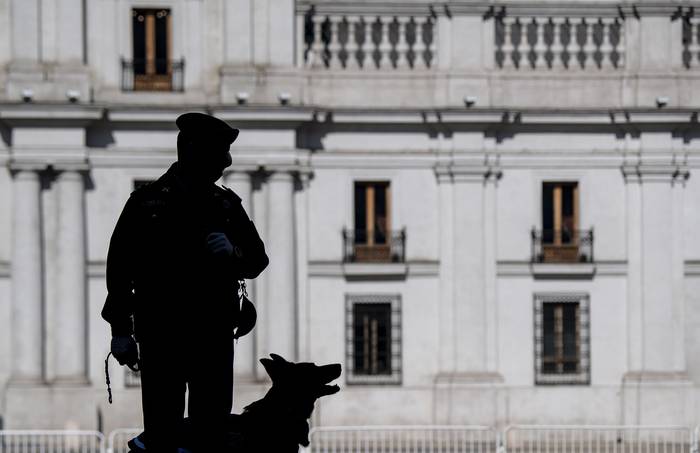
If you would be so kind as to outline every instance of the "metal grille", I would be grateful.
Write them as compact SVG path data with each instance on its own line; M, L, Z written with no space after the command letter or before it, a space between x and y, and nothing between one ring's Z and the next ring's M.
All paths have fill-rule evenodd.
M405 251L406 233L405 229L392 231L385 237L377 238L378 232L369 232L365 230L355 230L345 229L343 232L343 262L405 262ZM368 237L371 233L375 236L371 242Z
M121 85L123 91L161 91L184 92L184 60L154 60L153 63L159 68L163 68L162 72L151 74L145 74L140 68L146 64L148 60L142 59L129 60L123 59L121 61L122 72Z
M346 295L346 355L347 383L352 384L401 384L402 355L401 346L401 300L400 295ZM362 319L357 318L362 315Z
M535 384L590 384L590 354L589 335L590 331L589 298L587 294L535 294L534 299L534 332L535 354Z
M67 430L6 430L0 432L0 453L101 453L105 452L104 437L101 432L91 431Z
M645 453L649 452L680 453L691 453L695 448L692 434L690 428L684 427L627 426L509 426L503 434L504 446L504 451L510 453L521 453L537 452L560 453L578 452L595 453Z
M564 230L540 230L532 229L531 234L531 262L562 263L574 263L579 262L590 263L594 262L593 249L593 229L568 231Z

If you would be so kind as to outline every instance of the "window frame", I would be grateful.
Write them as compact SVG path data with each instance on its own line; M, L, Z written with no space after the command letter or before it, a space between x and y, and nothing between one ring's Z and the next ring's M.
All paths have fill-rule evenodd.
M586 293L535 293L533 299L533 311L534 373L535 385L590 385L591 367L590 332L590 296ZM576 303L579 307L578 319L579 343L579 373L547 373L543 372L544 326L543 305L554 304Z
M346 381L348 385L402 385L402 359L403 355L401 298L401 294L346 294L345 301L346 372ZM391 354L390 358L391 368L391 374L384 374L372 375L357 373L354 368L354 304L390 304L390 330Z

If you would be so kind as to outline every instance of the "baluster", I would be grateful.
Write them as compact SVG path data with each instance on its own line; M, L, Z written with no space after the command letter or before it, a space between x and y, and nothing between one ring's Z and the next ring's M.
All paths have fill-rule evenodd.
M425 56L425 52L427 48L423 37L424 33L424 28L427 21L427 17L419 17L414 17L415 27L415 42L413 47L414 55L414 68L423 68L427 67Z
M624 22L617 18L616 17L615 23L619 31L619 36L618 43L616 48L618 55L618 68L623 68L625 64L625 39L626 31Z
M428 48L429 53L431 57L430 64L432 67L436 67L437 65L438 52L437 51L438 29L437 31L438 22L437 20L429 17L427 20L430 26L430 37L431 39Z
M700 51L700 42L698 38L698 23L691 20L690 24L690 28L691 34L688 49L690 56L689 66L694 67L698 66L699 59L698 54Z
M408 51L408 44L406 38L406 26L411 17L403 16L397 18L398 22L398 39L396 47L397 57L396 65L397 69L405 69L408 65L407 53Z
M585 56L585 69L589 68L593 68L595 65L594 55L597 49L593 39L594 37L594 28L595 20L587 18L582 21L585 25L586 35L586 40L583 49Z
M535 55L534 65L536 69L539 69L546 66L546 62L545 55L547 48L545 41L545 27L548 22L547 18L541 17L543 18L535 18L534 23L536 27L536 42L534 47Z
M372 64L372 50L374 49L374 45L372 42L372 27L371 22L369 22L365 16L361 16L358 25L360 28L360 32L362 35L362 45L358 41L357 51L357 65L363 69Z
M569 62L569 70L578 70L582 68L580 58L580 53L583 52L585 43L582 44L579 40L579 29L581 25L586 23L582 17L577 19L570 19L570 36L569 53L570 57Z
M357 39L357 30L361 25L359 16L346 16L347 24L348 28L347 33L347 37L346 50L347 54L346 67L348 69L357 69L359 66L358 55L359 45Z
M339 38L339 28L342 20L342 16L329 16L330 35L330 39L328 47L329 53L329 58L328 67L331 69L337 69L341 67L340 54L342 47Z
M381 36L379 46L378 46L380 54L379 64L377 65L377 69L387 68L391 67L391 54L392 46L390 40L389 33L390 25L394 18L390 16L379 16L379 21L381 28Z
M508 68L512 68L514 65L513 53L515 48L514 47L512 37L512 28L514 21L510 18L503 18L503 27L504 33L502 49L503 57L503 61L502 66L504 69Z
M612 55L613 47L610 40L610 36L612 29L612 24L614 23L614 19L605 19L601 18L599 22L600 22L602 29L602 40L600 48L601 56L601 67L605 67L614 68L612 60Z
M565 22L565 18L558 17L550 19L552 26L552 42L550 50L552 55L551 66L552 69L558 69L563 68L563 62L564 48L562 42L561 35L562 35Z
M523 69L529 67L529 52L531 49L530 45L528 41L528 28L529 22L524 18L519 18L518 20L520 24L520 42L518 47L518 51L520 55L519 65L519 69Z
M324 44L322 38L322 24L326 17L319 15L314 15L312 18L314 33L313 41L307 62L310 67L319 67L323 65L323 56Z

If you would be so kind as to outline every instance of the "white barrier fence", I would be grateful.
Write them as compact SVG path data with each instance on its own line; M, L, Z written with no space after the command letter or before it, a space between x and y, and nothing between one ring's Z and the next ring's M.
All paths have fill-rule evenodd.
M389 426L327 427L313 428L310 433L310 446L302 451L310 453L348 453L352 452L373 453L396 453L401 452L422 453L426 452L457 453L495 453L497 446L497 433L494 429L484 426Z
M697 449L697 437L691 428L668 426L539 426L509 426L504 432L502 438L504 451L510 453L528 453L532 452L565 453L573 452L602 453L695 453Z
M8 430L0 432L0 453L105 453L104 435L96 431L61 430Z
M114 430L110 433L107 439L107 453L128 453L129 449L127 445L128 441L142 432L143 428L122 428Z
M310 430L310 447L300 450L304 453L660 453L700 453L700 427L692 428L676 426L574 426L513 425L500 432L488 426L448 426L428 425L424 426L356 426L320 427ZM102 433L94 431L44 430L0 430L0 453L128 453L127 441L138 434L141 428L113 430L106 439Z

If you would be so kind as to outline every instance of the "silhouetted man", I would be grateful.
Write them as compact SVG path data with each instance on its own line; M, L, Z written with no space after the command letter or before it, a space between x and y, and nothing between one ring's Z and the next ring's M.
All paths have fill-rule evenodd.
M239 279L257 277L269 263L263 243L235 193L228 189L218 187L215 182L232 162L229 150L239 131L212 116L188 112L178 118L178 160L156 181L134 191L126 203L111 239L107 261L107 297L101 316L110 323L112 332L111 351L120 364L134 365L140 353L141 378L145 433L149 452L177 452L179 427L184 415L185 386L189 389L188 409L202 453L224 452L225 423L232 406L233 372L233 332L239 312L237 293Z

